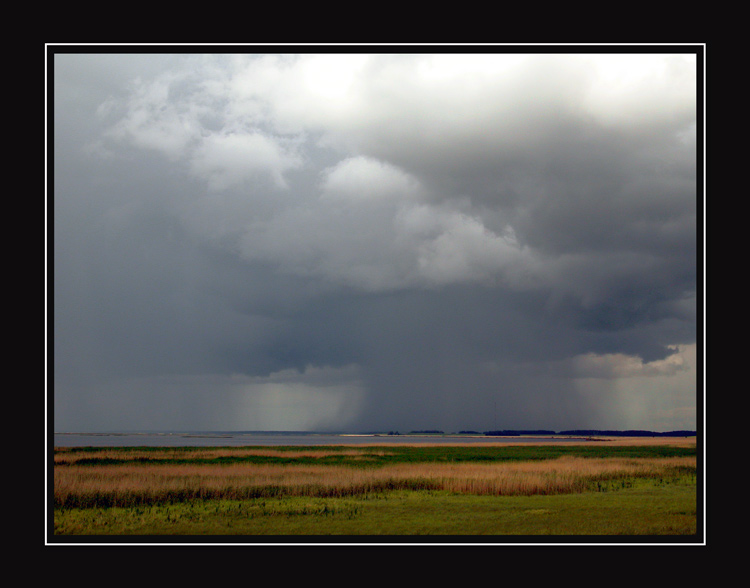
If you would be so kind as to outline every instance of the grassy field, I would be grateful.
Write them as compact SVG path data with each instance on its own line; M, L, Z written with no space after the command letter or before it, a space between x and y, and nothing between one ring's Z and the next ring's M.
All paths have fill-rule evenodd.
M574 536L690 538L697 534L697 492L696 449L694 439L687 442L601 442L549 444L427 445L194 448L57 448L54 453L53 531L54 537L190 537L227 536L252 538L349 537L365 538L474 537Z

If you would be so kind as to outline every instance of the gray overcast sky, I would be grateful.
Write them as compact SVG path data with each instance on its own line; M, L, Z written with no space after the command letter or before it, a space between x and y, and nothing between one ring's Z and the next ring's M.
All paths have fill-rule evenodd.
M662 430L695 429L699 386L696 376L698 226L696 54L692 53L580 53L518 54L487 50L434 53L315 53L302 46L300 54L204 53L131 54L93 50L53 56L53 185L48 213L52 229L53 362L50 366L55 431L161 430L448 430L613 428Z

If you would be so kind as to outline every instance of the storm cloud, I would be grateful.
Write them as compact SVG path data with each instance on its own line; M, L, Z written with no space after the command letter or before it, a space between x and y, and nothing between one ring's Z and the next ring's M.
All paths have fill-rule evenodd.
M53 55L53 190L51 196L54 340L53 397L55 430L339 430L640 428L658 430L695 429L697 393L697 67L695 50L670 53L475 53L123 54L60 52Z

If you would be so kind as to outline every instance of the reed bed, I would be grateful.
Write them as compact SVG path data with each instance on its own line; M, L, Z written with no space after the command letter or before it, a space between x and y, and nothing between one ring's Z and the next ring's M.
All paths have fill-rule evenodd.
M140 464L56 467L54 474L54 505L60 508L129 506L213 499L245 499L288 496L337 497L363 495L393 490L434 490L481 495L522 495L574 493L594 489L607 489L613 482L645 478L672 479L686 474L695 475L696 457L646 458L587 458L567 456L557 459L521 462L483 463L405 463L373 468L307 464L286 464L282 465L242 463L225 465L211 464Z
M100 462L137 461L148 462L190 460L201 460L206 461L252 457L275 457L289 459L339 457L366 458L370 456L378 456L387 455L387 451L380 449L367 449L366 453L359 449L352 448L284 450L269 448L207 448L203 449L189 448L180 448L156 451L145 449L106 449L84 450L69 448L55 448L54 465L64 466L73 465L79 462Z

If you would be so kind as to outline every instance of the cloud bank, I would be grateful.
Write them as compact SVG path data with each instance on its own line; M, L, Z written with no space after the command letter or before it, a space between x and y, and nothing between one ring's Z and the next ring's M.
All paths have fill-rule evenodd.
M309 54L291 55L55 55L55 419L58 428L358 429L695 428L697 259L696 62L694 54ZM643 393L630 384L641 379L660 383Z

